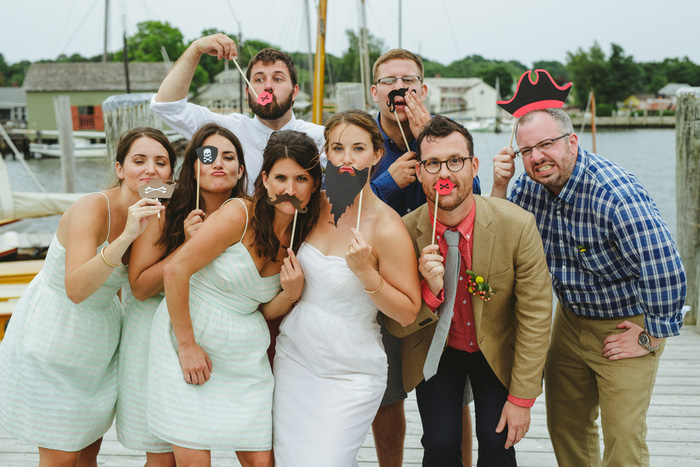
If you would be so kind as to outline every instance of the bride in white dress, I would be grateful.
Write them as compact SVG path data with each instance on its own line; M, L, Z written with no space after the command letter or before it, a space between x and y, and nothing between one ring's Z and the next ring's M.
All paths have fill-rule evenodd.
M300 302L284 319L277 342L274 364L275 386L273 409L273 449L277 467L349 466L357 465L356 456L379 406L386 387L387 363L376 318L378 310L407 326L414 321L421 303L416 257L408 234L398 214L375 196L367 182L335 225L330 204L326 203L318 223L300 249L297 257L305 276L304 290ZM326 169L367 177L358 172L376 164L383 154L383 140L374 119L365 112L353 110L338 114L329 121L325 129L326 152L329 163ZM358 214L361 226L357 231Z

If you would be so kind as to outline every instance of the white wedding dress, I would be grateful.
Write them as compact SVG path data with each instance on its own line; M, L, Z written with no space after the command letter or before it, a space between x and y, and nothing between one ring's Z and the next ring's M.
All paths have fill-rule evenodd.
M378 409L386 387L387 362L376 317L377 309L359 281L347 266L344 258L324 255L311 244L304 243L297 256L305 276L304 292L299 303L283 320L277 340L274 364L275 386L273 405L273 442L276 467L345 467L357 465L356 455L364 440Z

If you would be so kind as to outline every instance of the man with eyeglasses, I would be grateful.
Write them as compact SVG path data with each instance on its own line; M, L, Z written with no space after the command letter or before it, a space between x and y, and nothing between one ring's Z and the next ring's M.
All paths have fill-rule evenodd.
M580 148L568 115L559 108L528 112L517 122L516 137L520 149L504 148L494 159L494 185L491 195L505 198L509 181L514 173L514 159L520 154L526 172L516 181L508 199L534 214L544 243L554 288L558 300L545 374L548 427L558 464L562 466L600 466L601 461L596 420L600 411L605 447L602 466L649 465L649 454L646 442L646 417L665 338L679 334L686 291L686 278L677 248L652 199L636 177L615 163Z
M473 391L479 452L478 465L499 466L516 466L514 446L529 430L531 405L542 390L542 374L550 335L552 297L548 271L540 237L532 214L504 200L474 195L472 181L478 172L479 162L473 153L473 137L463 126L443 116L435 116L423 129L418 138L417 177L427 198L428 203L403 218L419 259L423 304L415 323L405 328L387 319L391 332L402 337L403 379L406 390L415 389L423 427L424 466L462 467L461 439L463 395L467 377ZM437 184L452 186L451 192L439 194L434 245L432 241ZM488 292L478 294L479 286Z
M392 49L380 56L373 65L373 83L371 90L373 100L380 106L377 123L384 138L385 155L378 164L372 178L371 186L375 194L402 216L425 204L426 199L420 183L416 181L416 138L425 124L432 118L423 103L428 90L423 82L424 72L422 59L406 49ZM407 396L402 386L400 341L389 333L384 325L383 316L379 315L378 320L380 324L389 367L387 389L372 427L380 467L400 467L402 463L405 429L404 400ZM465 409L465 451L471 452L471 421L468 409ZM407 88L404 95L392 99L390 92ZM480 194L479 178L474 177L474 192ZM399 124L408 143L407 148Z

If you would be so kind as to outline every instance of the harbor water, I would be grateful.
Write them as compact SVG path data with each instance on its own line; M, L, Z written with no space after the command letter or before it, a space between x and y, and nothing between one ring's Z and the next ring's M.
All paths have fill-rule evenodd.
M676 239L675 138L675 129L631 129L626 130L597 131L597 150L600 155L617 163L636 175L655 201L672 234ZM480 162L479 173L484 194L489 194L492 184L492 158L503 147L509 144L510 130L505 128L503 133L473 132L475 153ZM113 159L76 159L76 176L78 191L87 192L97 191L112 186L115 180ZM62 191L60 160L53 159L27 159L28 164L47 191ZM19 161L6 159L12 187L16 191L40 191ZM0 228L0 233L10 230L24 232L45 231L55 231L58 223L58 215L49 218L25 220ZM579 145L588 150L592 149L591 133L579 134ZM516 162L517 176L523 172L522 162L519 158Z

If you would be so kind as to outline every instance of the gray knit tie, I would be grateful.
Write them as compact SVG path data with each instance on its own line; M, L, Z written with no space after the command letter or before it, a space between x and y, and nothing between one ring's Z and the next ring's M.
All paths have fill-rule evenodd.
M457 231L446 229L443 235L447 244L447 252L445 264L445 271L443 279L444 285L444 301L441 307L440 317L427 355L423 370L425 380L428 380L437 373L438 366L447 338L453 315L461 257L458 246L459 245L460 233Z

